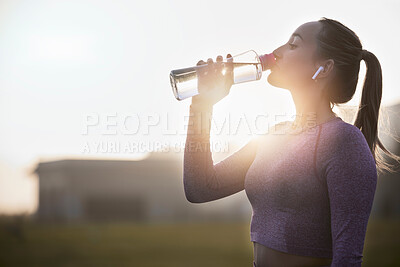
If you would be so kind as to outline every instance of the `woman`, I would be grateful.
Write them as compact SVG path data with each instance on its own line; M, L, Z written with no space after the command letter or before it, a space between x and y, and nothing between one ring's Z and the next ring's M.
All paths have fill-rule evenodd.
M202 203L222 198L236 193L244 189L253 209L251 224L251 240L254 245L254 266L361 266L365 235L377 182L377 170L393 170L376 151L377 146L394 159L399 161L399 157L388 152L377 137L378 118L382 92L382 76L380 64L374 54L362 48L360 41L356 34L337 20L323 19L303 24L293 33L287 43L274 50L276 63L267 79L271 85L289 90L296 106L296 120L279 123L269 129L266 134L254 138L234 154L214 165L210 149L210 128L213 105L228 94L232 85L232 66L222 63L222 57L218 56L215 63L210 57L207 62L199 61L198 65L209 64L198 76L199 94L192 98L184 158L184 186L186 197L191 203ZM345 122L332 111L331 104L347 103L355 93L361 59L365 61L367 68L360 105L354 125ZM222 74L222 67L227 71Z

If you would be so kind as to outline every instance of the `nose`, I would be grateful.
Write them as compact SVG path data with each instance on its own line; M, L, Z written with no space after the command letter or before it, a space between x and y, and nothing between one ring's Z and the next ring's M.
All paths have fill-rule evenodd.
M273 53L273 54L276 59L277 60L281 58L280 53L279 55L276 48L272 53Z
M277 60L282 58L280 50L282 46L279 47L272 52L276 59Z

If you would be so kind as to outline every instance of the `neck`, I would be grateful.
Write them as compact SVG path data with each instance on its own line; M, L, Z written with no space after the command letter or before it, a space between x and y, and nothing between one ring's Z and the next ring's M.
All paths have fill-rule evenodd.
M297 90L292 92L292 96L296 107L296 117L293 123L293 128L310 128L330 120L337 115L332 111L330 106L330 102L326 100L321 100L323 99L320 94L316 93L303 93L308 91ZM319 92L319 89L314 91ZM302 93L296 93L300 91Z

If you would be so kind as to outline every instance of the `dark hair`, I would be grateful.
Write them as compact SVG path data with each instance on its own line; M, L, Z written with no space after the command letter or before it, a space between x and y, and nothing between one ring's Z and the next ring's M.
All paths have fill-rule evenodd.
M388 151L381 142L378 136L378 122L382 93L382 72L380 63L376 56L372 53L363 49L359 38L352 30L335 20L323 17L318 21L322 24L322 28L317 37L317 58L334 59L334 74L333 83L324 89L332 105L345 103L351 100L356 90L358 80L360 65L360 61L364 60L367 68L366 75L363 86L361 99L354 124L357 127L361 130L367 142L375 161L378 172L385 170L391 172L395 171L394 166L385 161L383 156L377 151L377 147L381 148L390 158L398 162L400 161L400 157Z

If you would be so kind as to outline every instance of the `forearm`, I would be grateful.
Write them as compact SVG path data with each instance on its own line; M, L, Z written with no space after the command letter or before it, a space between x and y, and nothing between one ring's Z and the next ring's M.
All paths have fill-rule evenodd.
M217 189L218 187L216 179L206 179L214 176L212 154L210 148L210 134L212 111L212 105L204 105L201 103L191 103L185 147L184 156L184 172L183 179L186 198L191 202L198 203L210 201L212 197L210 196L212 188Z
M212 106L198 106L192 104L190 108L190 115L188 125L188 130L185 147L184 158L184 170L183 179L186 198L193 203L199 203L206 202L222 198L238 192L244 189L244 177L251 163L254 158L255 150L254 142L250 142L243 148L224 160L214 165L210 148L210 134L212 111Z

